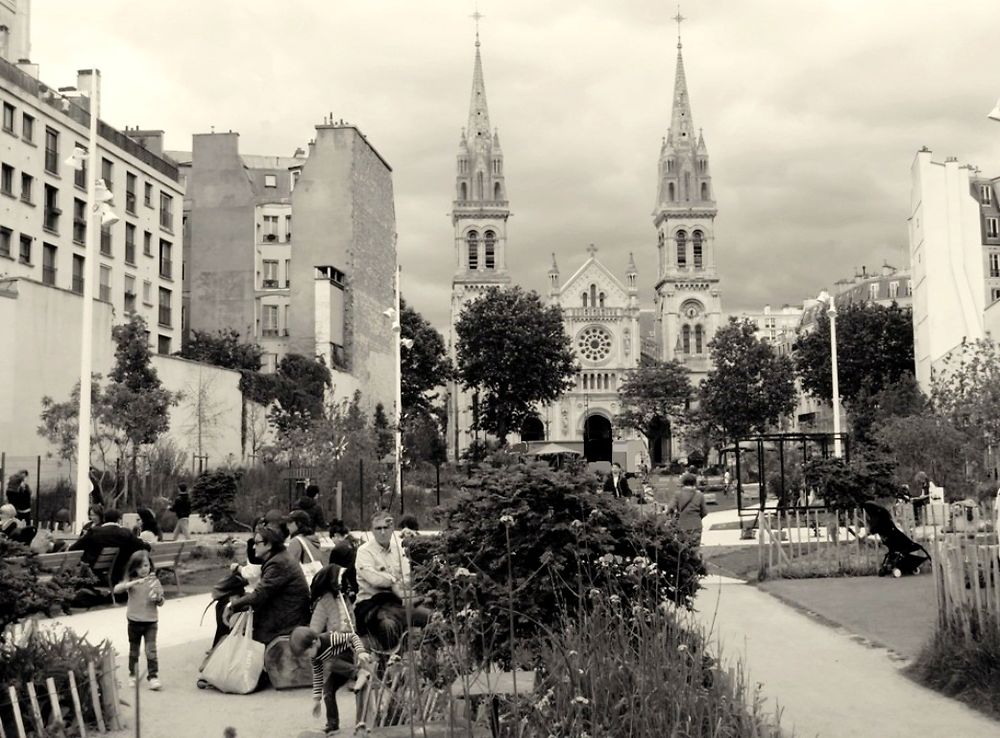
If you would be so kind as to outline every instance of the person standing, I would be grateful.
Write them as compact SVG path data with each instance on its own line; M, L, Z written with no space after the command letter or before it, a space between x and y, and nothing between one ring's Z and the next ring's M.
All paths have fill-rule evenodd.
M177 522L175 528L174 541L180 540L181 536L186 540L190 540L189 525L189 521L191 510L191 502L186 483L178 483L178 495L169 509L177 515Z
M691 473L685 473L681 479L682 486L666 509L667 514L675 519L680 535L688 544L696 549L700 546L702 531L702 520L707 514L707 508L704 495L696 486L697 477Z
M622 470L620 463L614 462L603 486L603 491L613 493L615 497L620 498L630 497L632 494L627 480Z
M144 640L148 675L148 687L152 690L158 690L162 687L158 675L158 660L156 642L158 623L158 609L164 602L164 593L147 552L143 550L132 554L127 563L125 579L114 587L114 593L128 592L127 611L129 649L128 664L130 686L134 686L137 676L137 669L140 647Z
M300 510L305 511L311 519L311 527L315 530L320 530L326 528L327 524L323 510L319 499L320 493L320 489L318 485L310 483L306 488L304 496L297 501L295 507Z
M12 476L8 481L6 492L7 501L15 508L17 518L26 526L31 525L31 489L27 480L29 474L27 470L21 470Z

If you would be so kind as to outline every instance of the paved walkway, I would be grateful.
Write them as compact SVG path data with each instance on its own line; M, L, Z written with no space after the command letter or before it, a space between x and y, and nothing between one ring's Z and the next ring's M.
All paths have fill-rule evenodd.
M1000 735L1000 724L951 699L917 685L901 672L901 663L891 658L885 650L860 643L845 631L829 627L742 581L715 576L708 578L696 601L696 619L712 631L712 638L720 645L726 661L738 659L749 665L749 682L761 684L766 710L781 711L781 727L799 738L877 737L882 738L993 738Z

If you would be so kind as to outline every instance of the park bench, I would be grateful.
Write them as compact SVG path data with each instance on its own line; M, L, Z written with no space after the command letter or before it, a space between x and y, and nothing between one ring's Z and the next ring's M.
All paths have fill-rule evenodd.
M113 579L112 579L115 564L119 554L119 549L116 547L103 547L91 568L92 572L99 578L105 577L109 591L109 597L114 604Z
M150 559L156 571L168 571L173 574L177 593L182 595L181 584L179 578L179 567L184 549L189 541L161 542L151 544Z
M52 578L64 570L78 567L82 560L83 552L78 550L76 551L67 551L55 553L38 554L37 560L41 568L39 579L44 581Z

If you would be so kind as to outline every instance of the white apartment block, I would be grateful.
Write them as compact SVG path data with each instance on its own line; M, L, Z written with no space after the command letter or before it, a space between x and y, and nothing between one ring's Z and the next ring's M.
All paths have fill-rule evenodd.
M37 66L26 64L14 65L0 58L0 275L36 281L49 287L82 295L85 278L96 279L95 298L113 306L113 323L123 323L132 313L142 315L149 329L151 347L163 355L180 349L181 276L179 258L181 246L179 212L183 197L176 166L123 133L100 121L98 139L100 176L114 196L112 207L120 220L101 229L97 264L86 266L85 238L88 219L86 166L79 171L67 161L76 148L86 152L88 142L90 71L79 72L77 87L56 91L37 80Z

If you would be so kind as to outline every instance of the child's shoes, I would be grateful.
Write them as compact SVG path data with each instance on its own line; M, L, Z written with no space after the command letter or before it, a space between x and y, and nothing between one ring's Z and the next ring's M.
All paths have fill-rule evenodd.
M148 686L150 690L157 691L162 688L162 684L158 678L154 677L148 680Z

